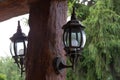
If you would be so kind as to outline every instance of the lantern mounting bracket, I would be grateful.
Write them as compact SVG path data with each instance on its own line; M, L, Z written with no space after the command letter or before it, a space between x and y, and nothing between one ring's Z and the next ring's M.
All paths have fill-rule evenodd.
M60 57L55 57L53 61L53 65L54 69L57 74L60 74L64 68L72 68L73 66L72 65L70 66L66 65L64 60Z

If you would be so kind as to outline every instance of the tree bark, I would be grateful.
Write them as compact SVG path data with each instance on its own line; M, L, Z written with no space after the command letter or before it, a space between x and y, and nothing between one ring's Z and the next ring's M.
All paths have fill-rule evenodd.
M58 56L60 56L64 57L65 53L63 49L62 38L62 31L61 27L65 24L66 20L67 8L67 1L65 0L40 0L39 2L28 5L30 6L30 13L29 20L30 30L28 40L28 48L26 56L26 80L65 80L65 71L64 71L60 74L56 74L53 67L53 59Z

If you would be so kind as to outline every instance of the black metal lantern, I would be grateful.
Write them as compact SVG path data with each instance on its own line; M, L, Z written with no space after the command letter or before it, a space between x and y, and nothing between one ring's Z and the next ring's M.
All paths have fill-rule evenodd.
M24 60L27 47L27 35L26 37L24 33L22 33L22 32L20 24L20 21L18 21L18 25L17 32L10 38L11 42L10 47L10 51L12 56L15 61L15 62L20 69L21 70L21 74L22 76L22 72L26 71L25 70Z
M79 56L80 57L82 49L84 48L86 40L86 36L84 30L85 27L81 24L79 22L76 18L75 12L75 8L73 8L73 12L71 18L71 20L66 23L68 24L66 24L61 28L64 30L63 35L63 39L64 49L66 52L66 54L69 58L72 65L70 66L65 65L61 59L59 58L61 57L57 57L54 62L55 69L57 72L61 72L59 71L63 68L73 67L71 68L75 69L75 66L78 61Z
M84 30L84 26L81 25L77 19L76 20L75 11L73 7L73 12L71 18L71 19L68 23L64 25L62 29L64 30L63 37L64 48L67 54L70 58L70 60L74 68L74 64L77 62L78 58L81 54L82 48L83 50L86 40L86 36Z

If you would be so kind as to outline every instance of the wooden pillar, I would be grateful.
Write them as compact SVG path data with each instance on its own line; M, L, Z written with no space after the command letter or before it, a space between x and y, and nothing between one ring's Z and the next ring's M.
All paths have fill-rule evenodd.
M29 37L28 42L29 40L28 47L28 48L26 56L26 80L65 80L65 77L66 75L64 70L63 73L58 75L58 74L55 73L53 67L53 59L57 56L65 56L65 53L63 49L62 38L62 31L61 27L66 23L67 5L67 0L40 0L37 2L31 2L29 5L30 9L29 24L30 28Z

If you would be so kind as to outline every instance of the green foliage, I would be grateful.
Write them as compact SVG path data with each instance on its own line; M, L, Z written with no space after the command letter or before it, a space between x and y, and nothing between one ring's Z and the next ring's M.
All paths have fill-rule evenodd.
M0 58L0 74L2 74L4 78L3 80L24 80L24 76L22 78L20 72L16 64L14 62L10 57L7 57L7 58ZM0 76L1 76L1 75ZM4 76L5 76L5 77Z
M6 80L6 76L4 74L0 74L0 80Z
M84 21L83 22L86 27L87 42L85 47L83 53L82 52L84 58L81 60L80 61L77 67L76 73L74 74L72 74L73 72L69 70L68 69L67 80L120 80L120 43L120 11L118 4L120 4L120 1L118 0L97 0L95 4L89 8L88 7L89 11L88 16L87 15ZM78 11L77 14L80 14ZM84 11L84 8L83 9Z
M118 0L113 0L113 3L114 7L113 8L115 12L119 15L120 15L120 1Z

